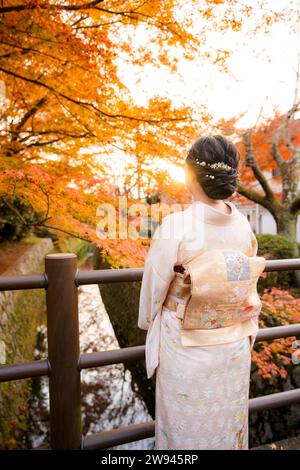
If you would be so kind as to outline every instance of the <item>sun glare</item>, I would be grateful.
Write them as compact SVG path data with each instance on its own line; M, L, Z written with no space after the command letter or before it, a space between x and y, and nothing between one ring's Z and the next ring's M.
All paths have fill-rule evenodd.
M176 165L170 165L169 170L171 178L181 183L184 183L185 181L185 177L183 167L180 167Z

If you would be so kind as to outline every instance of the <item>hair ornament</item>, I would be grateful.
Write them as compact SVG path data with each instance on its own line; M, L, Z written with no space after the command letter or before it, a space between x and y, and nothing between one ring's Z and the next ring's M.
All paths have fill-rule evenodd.
M221 161L222 162L218 162L208 165L212 168L217 169L219 168L227 170L231 170L232 168L232 167Z
M219 169L229 170L233 169L232 167L223 162L222 161L211 164L204 161L196 161L197 164L203 166L207 165L214 169L218 170Z

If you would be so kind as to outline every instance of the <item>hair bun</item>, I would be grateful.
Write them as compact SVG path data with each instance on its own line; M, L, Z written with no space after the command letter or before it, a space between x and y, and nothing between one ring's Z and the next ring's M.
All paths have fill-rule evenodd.
M196 173L198 181L209 198L214 199L225 199L231 196L237 190L239 154L234 144L229 141L223 136L218 135L214 136L203 137L196 140L189 151L185 162L192 167Z

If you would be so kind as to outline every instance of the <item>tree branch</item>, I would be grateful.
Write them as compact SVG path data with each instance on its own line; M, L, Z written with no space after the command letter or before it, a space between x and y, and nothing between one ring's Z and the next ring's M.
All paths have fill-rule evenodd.
M90 239L83 237L80 236L66 230L62 229L58 227L57 227L42 223L43 224L37 224L37 226L39 226L54 230L56 230L69 235L76 238L80 239L87 242L92 243Z
M49 225L42 222L38 223L28 223L14 206L5 198L3 198L3 200L8 207L13 211L26 227L44 227L49 229L56 230L69 235L87 242L92 243L90 239L83 237L80 236L61 228Z
M246 166L250 166L254 176L258 180L262 187L264 191L266 196L273 204L276 200L274 193L265 176L259 167L257 162L255 159L251 139L252 131L247 131L249 132L244 133L243 137L245 148L245 154Z
M280 170L282 177L287 171L287 164L286 160L282 157L278 148L279 142L282 136L284 131L287 127L288 122L294 114L299 108L299 103L295 103L286 114L286 115L273 141L271 143L270 141L271 147L271 154L274 160L277 164Z
M46 97L42 97L30 110L27 111L19 123L16 127L16 129L11 133L13 134L12 141L16 141L18 135L28 120L41 108L46 101Z
M95 0L90 2L79 5L54 4L44 3L39 3L38 8L46 10L48 9L52 10L69 11L77 11L91 9L98 5L98 4L103 2L105 0ZM36 9L37 5L33 3L13 5L5 7L0 7L0 13L18 12L26 10L32 10Z
M29 139L36 138L47 135L51 135L55 136L57 135L61 136L61 139L65 138L69 138L76 139L85 138L89 136L91 137L95 137L94 135L89 132L81 133L82 134L77 134L69 132L65 132L62 130L56 129L58 130L52 129L54 130L42 131L34 131L28 130L25 132L29 135L22 137L18 142L21 143L25 142ZM40 143L43 144L43 142Z
M276 206L277 204L279 210L280 204L276 200L276 205L264 196L256 191L249 188L241 184L238 184L237 191L240 194L244 196L250 200L257 203L262 206L266 208L270 213L274 215L276 212Z
M292 202L290 208L290 210L293 215L297 215L300 211L300 195L298 195Z
M27 77L20 75L16 72L9 70L0 67L0 71L7 74L20 79L27 82L46 88L48 90L72 103L82 107L90 111L94 111L103 121L103 116L106 117L115 119L119 118L122 119L126 119L135 121L140 122L152 123L152 124L165 122L186 121L188 117L178 118L155 119L151 119L137 118L137 117L120 114L110 114L99 109L95 105L91 103L78 100L71 98L71 97L60 92L51 86L38 80ZM197 121L194 119L189 119L192 121Z
M4 203L8 206L11 211L13 211L22 222L23 224L27 226L28 224L28 223L19 212L5 197L1 198L3 199Z

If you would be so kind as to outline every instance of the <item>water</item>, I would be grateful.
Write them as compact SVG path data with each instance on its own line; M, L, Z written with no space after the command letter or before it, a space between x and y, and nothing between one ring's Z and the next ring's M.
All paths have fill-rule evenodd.
M84 435L123 426L145 422L152 419L148 412L144 403L135 387L130 371L126 370L122 363L103 367L85 370L81 372L82 394L82 409L83 431ZM80 333L80 345L81 353L87 353L104 350L119 349L119 345L105 308L97 284L79 287L79 311ZM49 442L49 410L48 377L34 378L32 384L32 394L30 406L30 429L28 435L28 444L30 448L37 447ZM35 359L47 358L46 331L45 326L40 325L38 331L38 338ZM113 447L113 449L144 449L149 450L154 448L154 437L130 443Z

